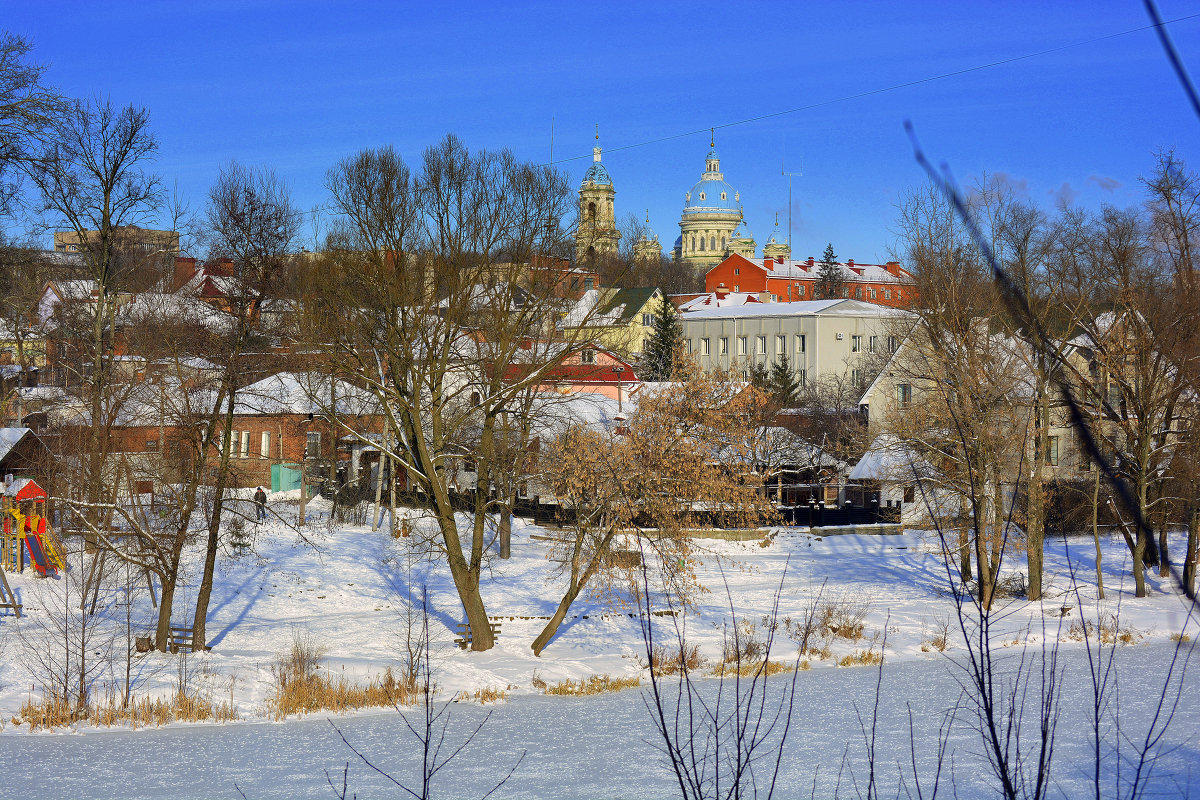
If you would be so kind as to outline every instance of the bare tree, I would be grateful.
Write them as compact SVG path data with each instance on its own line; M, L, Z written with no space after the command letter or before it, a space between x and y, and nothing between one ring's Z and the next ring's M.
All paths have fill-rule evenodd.
M527 443L520 440L531 428L506 422L522 418L531 387L541 386L559 365L579 355L589 343L558 333L555 321L567 306L557 280L536 268L535 257L560 248L561 218L570 206L565 180L557 173L517 162L510 153L470 152L455 136L425 150L417 177L391 148L365 152L340 162L326 177L336 217L327 255L305 290L307 322L334 373L374 394L384 418L388 458L397 466L438 523L438 540L463 605L476 651L491 648L493 639L479 588L496 512L508 502L505 479L496 475ZM460 532L456 505L465 491L471 508L470 530Z
M264 305L285 298L284 287L293 280L302 219L283 183L270 170L254 170L232 163L221 172L209 195L208 218L213 258L229 258L233 271L225 301L233 323L223 335L212 337L210 356L221 365L221 374L211 409L204 420L212 440L219 445L204 562L192 627L195 646L204 647L206 643L206 619L210 600L226 490L230 478L232 425L238 390L246 381L254 362L247 363L247 348L267 350L271 332L264 323Z
M63 99L44 83L45 66L31 63L28 57L34 46L22 36L3 31L0 35L0 217L11 214L20 189L22 172L39 168L36 143L48 128L53 126L64 105Z

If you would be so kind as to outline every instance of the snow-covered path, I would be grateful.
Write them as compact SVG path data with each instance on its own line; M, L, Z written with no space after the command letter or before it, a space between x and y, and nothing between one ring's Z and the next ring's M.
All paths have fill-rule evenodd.
M278 723L240 723L222 726L181 726L145 731L90 731L73 735L0 736L0 757L7 766L2 791L5 797L134 798L237 798L235 784L250 798L330 797L323 772L338 774L349 759L351 787L361 797L398 797L402 794L356 760L324 717ZM462 735L490 711L493 715L474 746L437 783L438 797L481 797L526 750L525 759L512 779L495 797L572 799L633 798L644 800L673 797L672 777L649 742L653 734L640 691L579 699L524 695L488 709L464 703L453 706L452 732ZM869 718L878 674L874 669L821 668L800 674L795 716L777 797L808 796L816 780L816 796L832 796L844 752L861 782L864 771L864 750L855 707ZM932 765L933 740L943 713L956 698L955 671L946 657L930 656L884 667L878 736L881 785L896 787L896 764L909 761L908 708L910 704L918 737L918 760L924 769ZM1155 796L1179 797L1200 791L1200 708L1194 700L1200 693L1200 670L1189 671L1184 700L1162 749L1172 751L1155 767ZM1084 758L1088 731L1079 714L1090 701L1082 672L1082 649L1063 650L1068 676L1059 731L1053 797L1082 797L1088 788L1078 759ZM349 740L399 779L413 779L418 760L413 741L394 711L334 720ZM1168 644L1121 647L1122 722L1130 733L1142 733L1153 703L1128 690L1137 673L1157 675L1172 651ZM965 726L957 729L952 750L959 797L992 796L977 740Z

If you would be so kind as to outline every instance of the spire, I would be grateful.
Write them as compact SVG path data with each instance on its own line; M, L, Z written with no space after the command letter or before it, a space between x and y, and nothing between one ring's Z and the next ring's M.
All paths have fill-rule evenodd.
M647 208L646 212L646 216L645 221L647 224L648 226L649 222L649 212Z
M715 148L715 127L710 129L710 149Z
M595 139L597 144L593 149L593 158L594 162L601 162L601 148L598 144L599 141L598 122L595 127Z

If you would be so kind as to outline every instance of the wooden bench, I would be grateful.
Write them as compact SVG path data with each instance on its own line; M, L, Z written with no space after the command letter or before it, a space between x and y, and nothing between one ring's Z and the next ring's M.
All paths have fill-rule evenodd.
M454 639L454 643L462 649L468 649L472 642L472 635L469 623L464 622L456 625L460 637ZM489 617L489 624L494 638L499 636L501 632L501 624L496 617Z
M194 630L190 627L183 627L171 626L169 629L168 644L168 648L171 653L177 653L183 651L190 652L194 652Z

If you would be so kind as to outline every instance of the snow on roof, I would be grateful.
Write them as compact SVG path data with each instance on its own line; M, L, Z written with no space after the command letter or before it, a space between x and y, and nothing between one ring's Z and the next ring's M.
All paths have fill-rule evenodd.
M0 459L5 458L20 442L25 436L32 433L31 429L26 427L6 427L0 429Z
M933 472L932 467L923 459L919 458L912 448L891 434L881 434L875 438L867 451L847 476L849 480L910 481L917 477L930 477Z
M739 306L754 303L758 304L762 303L757 293L737 292L719 293L715 291L710 293L701 295L679 305L680 313L687 313L712 308L720 308L732 306Z
M815 300L771 303L750 303L738 306L729 306L721 308L707 308L689 312L683 317L687 321L707 319L769 317L804 316L860 316L885 317L908 316L910 312L856 300L844 299Z
M268 377L238 390L234 411L234 415L294 415L323 414L332 410L344 415L378 413L373 394L340 380L330 381L329 376L314 372L283 372Z

